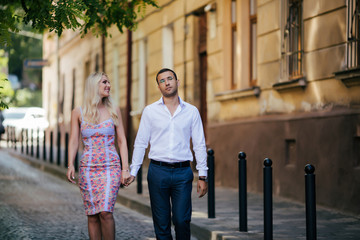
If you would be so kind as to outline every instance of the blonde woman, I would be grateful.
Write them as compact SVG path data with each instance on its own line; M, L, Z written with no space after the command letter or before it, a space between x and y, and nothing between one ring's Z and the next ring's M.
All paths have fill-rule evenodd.
M90 239L115 239L115 222L112 214L120 185L120 183L124 184L129 175L127 145L120 112L115 110L112 104L110 96L110 83L106 73L93 73L88 78L86 83L84 99L84 105L73 110L71 116L71 127L68 157L69 161L67 177L71 183L75 183L75 175L74 162L79 143L79 137L81 132L84 149L80 160L79 177L79 185L84 204L86 214L88 218L88 230ZM120 159L115 147L115 138L116 138L121 157L121 165Z

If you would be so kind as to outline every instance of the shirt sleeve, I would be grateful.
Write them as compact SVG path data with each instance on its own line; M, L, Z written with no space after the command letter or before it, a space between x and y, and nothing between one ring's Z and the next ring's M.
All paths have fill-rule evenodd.
M207 176L207 169L208 171L207 162L207 157L205 139L203 127L200 115L197 109L198 108L193 107L195 108L193 116L193 119L191 131L191 136L193 145L193 149L195 153L196 162L197 162L196 168L199 172L199 176Z
M148 146L150 135L151 124L149 115L148 111L148 107L146 107L143 112L142 115L140 122L139 128L137 134L134 145L134 149L132 159L132 163L130 167L130 173L132 176L136 176L143 162L144 157L145 153L145 150Z

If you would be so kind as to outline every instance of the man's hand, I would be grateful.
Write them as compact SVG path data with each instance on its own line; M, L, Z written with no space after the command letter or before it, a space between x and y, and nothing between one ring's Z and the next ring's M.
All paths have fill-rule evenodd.
M197 193L199 194L199 198L203 197L207 192L207 182L202 180L198 180L197 185Z
M135 177L136 176L129 175L131 176L127 178L124 184L125 186L129 186L133 181L134 183Z

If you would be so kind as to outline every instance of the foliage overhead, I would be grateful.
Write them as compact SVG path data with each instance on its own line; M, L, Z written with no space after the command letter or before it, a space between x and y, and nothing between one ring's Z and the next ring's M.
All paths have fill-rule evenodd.
M79 30L83 37L90 31L97 36L100 35L108 36L108 28L115 24L121 33L124 27L133 31L136 27L136 21L139 14L144 14L146 6L158 7L155 0L30 0L0 0L0 47L10 43L10 32L19 32L18 23L23 22L31 25L33 29L41 32L45 30L56 33L60 36L65 29Z

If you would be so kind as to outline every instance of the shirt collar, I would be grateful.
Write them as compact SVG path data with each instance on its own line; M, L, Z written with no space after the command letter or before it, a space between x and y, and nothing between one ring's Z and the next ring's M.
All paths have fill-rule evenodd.
M183 107L185 106L185 102L182 100L180 96L177 98L179 98L180 106ZM163 104L164 106L164 101L162 96L157 102L157 104Z

